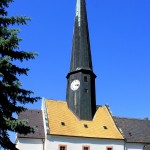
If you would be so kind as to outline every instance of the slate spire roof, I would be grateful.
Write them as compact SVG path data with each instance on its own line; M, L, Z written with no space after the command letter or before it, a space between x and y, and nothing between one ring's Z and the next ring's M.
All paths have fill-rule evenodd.
M75 21L74 30L73 41L72 50L71 63L70 68L70 72L71 72L82 69L88 70L92 70L92 62L90 46L89 32L88 27L87 15L86 8L86 4L85 0L77 0L76 11Z

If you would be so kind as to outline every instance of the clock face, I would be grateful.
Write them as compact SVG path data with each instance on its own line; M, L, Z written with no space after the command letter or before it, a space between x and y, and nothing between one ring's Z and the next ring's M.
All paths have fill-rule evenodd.
M70 88L74 91L78 89L80 86L80 81L79 80L76 80L72 81Z

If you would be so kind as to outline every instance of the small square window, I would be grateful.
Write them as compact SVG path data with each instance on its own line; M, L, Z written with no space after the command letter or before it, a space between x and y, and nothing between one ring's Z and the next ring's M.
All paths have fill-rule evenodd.
M83 146L83 150L90 150L90 147L88 146Z
M113 150L113 147L107 147L106 150Z
M88 89L85 89L85 93L88 93Z
M65 145L59 145L59 150L67 150L67 146Z

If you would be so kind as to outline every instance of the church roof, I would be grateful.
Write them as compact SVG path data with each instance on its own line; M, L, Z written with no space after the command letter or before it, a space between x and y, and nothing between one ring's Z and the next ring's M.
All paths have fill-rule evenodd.
M146 145L143 150L150 150L150 145Z
M115 121L117 126L122 130L124 138L125 138L127 142L140 143L150 143L150 121L148 120L137 119L127 118L114 117L114 121Z
M112 139L124 139L123 137L117 128L107 107L106 106L98 107L97 111L92 121L80 120L74 115L70 109L68 109L67 104L66 102L62 101L50 100L46 100L46 104L48 121L48 125L50 130L49 134L54 135L72 136L81 137L97 138Z
M41 138L41 139L45 138L44 127L43 120L42 111L40 110L31 110L27 109L26 111L20 113L18 117L18 119L27 119L29 121L28 124L31 127L35 127L36 129L34 133L30 133L26 135L22 134L17 134L18 137L23 138Z

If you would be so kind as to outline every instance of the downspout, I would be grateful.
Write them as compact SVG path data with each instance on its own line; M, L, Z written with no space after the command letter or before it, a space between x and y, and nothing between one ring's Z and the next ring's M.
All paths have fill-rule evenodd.
M43 150L45 150L45 139L42 139L43 146Z
M126 146L127 142L126 144L126 139L124 139L124 150L127 150Z

